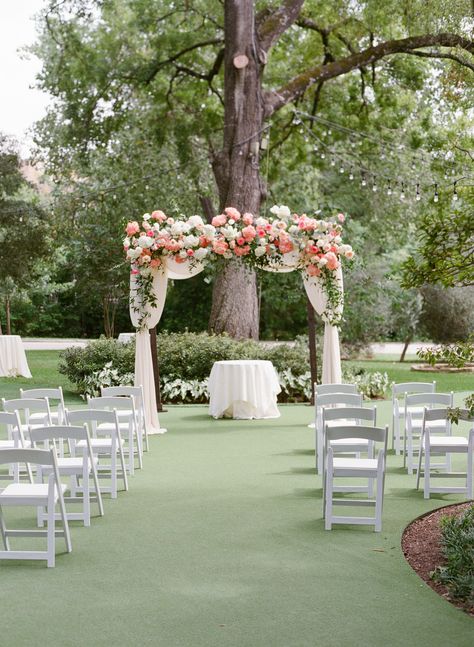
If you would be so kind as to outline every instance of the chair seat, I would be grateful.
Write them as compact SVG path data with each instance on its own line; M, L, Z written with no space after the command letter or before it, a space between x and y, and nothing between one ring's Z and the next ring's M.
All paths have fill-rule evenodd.
M468 440L465 438L457 436L445 436L441 437L430 437L430 447L433 448L447 447L464 448L468 448ZM426 442L423 442L424 447Z
M41 424L41 426L46 425L47 423L45 414L40 412L36 412L29 415L29 421L34 423ZM53 424L58 424L59 420L59 412L51 412L51 419Z
M99 433L106 433L110 434L116 430L115 424L111 423L104 423L97 425L96 432ZM119 423L119 427L120 431L129 431L129 421L132 415L128 414L128 421L125 423Z
M48 484L13 483L5 488L0 494L0 504L5 505L9 503L17 505L23 503L25 505L46 505L48 500ZM63 493L67 490L67 486L65 484L61 484L61 488ZM56 488L55 491L55 502L58 502L58 493Z
M93 438L90 440L92 449L98 450L102 449L105 450L110 451L112 446L112 439L108 438ZM76 443L76 449L85 449L87 445L86 441L82 440ZM123 448L124 445L124 441L125 440L121 439L121 444Z
M435 424L427 422L426 426L432 433L436 433L445 432L446 434L447 427L446 423L442 424ZM417 419L412 422L412 430L421 431L422 427L422 419Z
M414 406L408 408L408 413L410 413L412 417L417 417L415 418L421 417L423 416L424 408L426 407L420 406ZM405 417L405 413L404 409L401 409L399 413L400 418L401 417Z
M369 441L365 439L355 438L347 438L343 439L333 440L329 443L332 447L345 446L359 446L368 447Z
M59 458L57 460L59 472L64 475L67 474L82 474L83 468L83 459L80 457L65 457ZM43 468L43 472L46 474L50 472L52 468ZM94 456L94 462L97 466L99 460ZM91 462L89 458L88 463L89 471L91 468Z
M15 441L11 440L0 440L0 449L6 449L15 448Z
M362 470L360 471L372 470L377 471L377 459L372 459L366 458L362 459L354 458L344 458L334 457L333 462L334 470L341 469Z

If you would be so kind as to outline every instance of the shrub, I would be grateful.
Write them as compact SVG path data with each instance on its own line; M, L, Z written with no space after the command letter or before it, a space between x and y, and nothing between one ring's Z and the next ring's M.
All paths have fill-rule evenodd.
M446 560L446 566L438 567L432 574L433 579L447 586L453 599L462 601L470 605L474 605L474 504L460 515L443 517L441 521L441 536L442 552Z

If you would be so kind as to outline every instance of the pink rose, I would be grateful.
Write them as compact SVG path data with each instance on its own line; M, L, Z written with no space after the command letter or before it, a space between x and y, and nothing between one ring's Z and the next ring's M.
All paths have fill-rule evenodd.
M354 255L354 251L352 250L350 250L345 253L345 257L348 259L352 259Z
M240 212L236 209L232 207L228 207L223 210L228 217L237 221L241 218L241 216Z
M321 275L321 271L319 268L312 264L311 264L306 267L306 271L309 276L316 276L316 277Z
M227 217L223 214L221 214L214 217L213 218L211 224L215 227L217 227L225 225L227 221Z
M339 213L338 215L337 213L337 217L339 221L339 222L344 223L345 221L345 217L343 213Z
M251 213L247 212L245 214L244 212L242 219L245 225L250 225L252 224L254 220L254 216Z
M150 260L150 267L155 268L159 267L161 264L161 260L157 258Z
M247 245L239 247L237 246L235 247L234 252L237 256L243 256L249 254L250 250L250 247Z
M238 245L244 245L245 243L246 242L244 237L239 237L236 242L237 242Z
M167 218L165 214L160 210L157 210L152 212L151 217L152 218L161 222L164 222L166 219Z
M147 231L147 236L152 237L154 237L154 233L153 230L149 229L151 230Z
M186 253L190 257L194 256L194 251L192 249L188 249Z
M140 273L138 269L135 268L131 270L131 274L134 275L138 275Z
M266 234L264 229L261 227L257 227L256 232L259 237L265 237Z
M293 244L290 238L286 237L280 237L279 248L282 253L287 253L291 252L294 248Z
M253 240L256 236L257 235L257 231L255 229L252 225L249 225L242 229L242 235L245 240L249 242Z
M339 267L339 263L337 257L334 253L335 252L329 252L324 256L327 260L327 262L326 267L330 270L335 270Z
M136 221L132 221L134 222L130 222L127 224L126 231L128 236L132 236L136 233L139 232L140 227Z

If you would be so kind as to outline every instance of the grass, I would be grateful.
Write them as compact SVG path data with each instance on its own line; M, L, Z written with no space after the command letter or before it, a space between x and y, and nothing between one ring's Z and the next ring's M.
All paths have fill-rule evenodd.
M325 532L321 515L321 479L314 474L313 432L307 428L312 409L304 405L281 406L281 419L256 421L212 420L204 406L171 407L161 418L169 433L151 438L151 452L145 456L145 467L131 479L130 491L105 502L105 517L93 519L91 529L72 522L73 553L65 555L59 538L56 569L47 569L42 563L0 562L0 603L4 643L21 647L43 643L53 647L98 647L144 645L159 647L375 647L472 645L472 619L434 593L406 564L400 546L402 530L411 519L427 511L461 499L458 495L436 495L428 502L414 488L414 478L403 473L400 457L389 456L382 534L367 528L346 525ZM389 402L377 403L380 423L389 422Z

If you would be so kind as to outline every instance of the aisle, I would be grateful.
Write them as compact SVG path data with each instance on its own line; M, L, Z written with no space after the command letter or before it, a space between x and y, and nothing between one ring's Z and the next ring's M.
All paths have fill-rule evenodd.
M153 453L145 456L145 469L131 480L131 489L116 501L106 500L106 517L94 520L90 530L73 523L73 554L58 555L56 568L48 570L42 564L0 563L2 634L15 647L37 644L38 638L50 646L104 646L153 645L163 647L281 647L413 645L439 647L455 642L457 647L466 647L472 643L472 619L450 606L424 585L405 562L400 549L400 532L408 521L424 511L458 499L452 494L426 502L409 487L411 480L401 472L399 459L390 458L383 532L377 535L367 528L342 528L326 533L321 519L320 480L313 472L312 431L304 427L312 412L307 406L283 406L280 420L258 421L214 421L207 416L205 407L172 407L162 420L171 432L151 439Z

